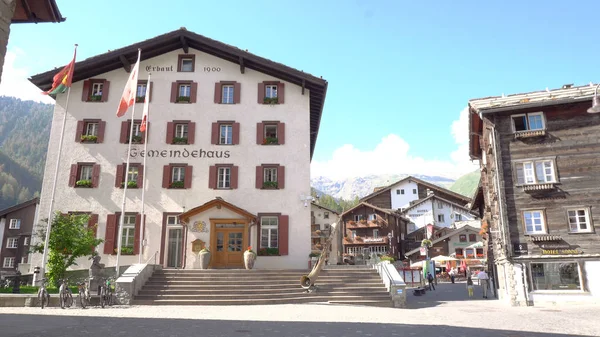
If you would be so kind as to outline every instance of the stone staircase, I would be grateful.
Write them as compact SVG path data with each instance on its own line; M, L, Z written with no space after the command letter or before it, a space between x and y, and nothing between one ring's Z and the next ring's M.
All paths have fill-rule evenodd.
M350 266L346 268L330 268L322 270L317 282L318 290L308 294L299 284L300 277L308 272L304 270L229 270L224 269L198 270L156 270L133 300L132 305L244 305L267 304L324 303L393 307L391 298L376 270L368 268L357 268Z

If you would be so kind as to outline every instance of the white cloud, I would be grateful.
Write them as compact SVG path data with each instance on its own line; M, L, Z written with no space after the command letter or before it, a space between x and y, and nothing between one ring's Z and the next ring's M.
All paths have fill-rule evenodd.
M41 94L41 90L34 85L28 80L29 74L29 69L25 67L20 67L16 65L17 58L25 58L25 55L23 51L19 49L14 49L6 52L0 85L0 95L13 96L25 100L31 100L45 103L54 104L55 101L51 97Z
M460 113L459 119L452 123L450 131L457 146L456 150L450 153L450 160L440 160L428 159L423 156L415 156L409 153L410 145L398 135L390 134L382 138L381 142L372 150L366 151L359 150L351 144L346 144L334 151L330 160L322 162L313 161L311 165L311 177L323 176L334 179L339 179L377 174L416 174L433 175L456 178L477 168L477 164L470 161L468 153L468 111L466 107Z

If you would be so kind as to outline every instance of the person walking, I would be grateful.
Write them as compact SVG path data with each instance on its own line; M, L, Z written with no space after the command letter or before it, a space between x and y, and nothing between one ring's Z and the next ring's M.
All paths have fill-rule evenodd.
M433 283L434 279L434 278L431 273L429 273L427 274L427 278L429 285L429 290L432 290L432 287L434 291L435 289L435 287Z
M483 298L488 298L489 278L488 274L484 271L486 270L483 270L479 272L477 276L479 278L481 286L482 286L483 294Z
M451 279L451 283L453 283L454 285L455 281L455 270L453 269L451 269L449 273L450 279Z
M473 283L471 276L469 275L467 279L467 283L468 297L471 298L473 297L473 291L474 293L473 286L474 288Z

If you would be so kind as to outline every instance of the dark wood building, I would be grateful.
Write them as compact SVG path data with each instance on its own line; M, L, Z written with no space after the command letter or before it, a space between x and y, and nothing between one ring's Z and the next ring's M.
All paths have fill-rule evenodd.
M353 260L362 255L368 253L385 254L393 256L398 260L403 260L406 249L404 240L407 232L408 219L393 210L381 208L365 202L361 203L341 214L341 221L343 225L343 243L344 260Z
M29 254L32 232L39 200L38 197L28 201L0 211L0 276L7 276L15 274L20 264L28 264Z
M588 113L595 87L566 85L561 89L471 100L469 104L470 157L479 161L482 174L480 188L475 195L471 208L479 211L484 220L484 228L488 225L492 252L494 257L493 273L500 297L515 305L530 305L535 302L555 301L597 301L600 297L600 238L597 231L600 220L600 114Z

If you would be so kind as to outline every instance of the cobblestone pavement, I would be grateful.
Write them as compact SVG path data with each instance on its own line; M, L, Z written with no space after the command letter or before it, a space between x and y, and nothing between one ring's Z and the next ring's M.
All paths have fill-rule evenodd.
M600 336L600 306L585 305L541 306L514 308L492 299L467 299L464 284L440 284L437 290L418 297L408 294L410 309L381 308L322 304L253 306L142 306L80 309L76 308L63 309L52 307L43 309L35 308L0 308L0 337L23 336L32 337L99 336L154 337L227 336L242 337L363 336L472 337L476 336L493 337L535 337ZM481 297L481 289L476 289L475 294Z

